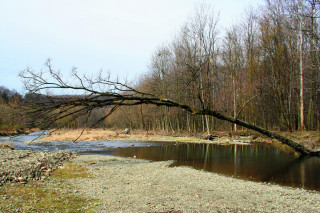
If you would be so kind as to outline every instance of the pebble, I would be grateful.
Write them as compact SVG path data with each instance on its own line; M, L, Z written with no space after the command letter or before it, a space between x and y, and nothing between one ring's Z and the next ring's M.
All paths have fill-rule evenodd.
M0 148L0 186L6 183L11 182L18 182L25 183L29 180L37 180L41 179L46 176L55 169L62 164L72 158L72 153L67 151L49 152L39 152L28 150L13 150L6 148Z
M79 195L101 200L101 204L96 211L99 212L320 212L320 193L318 192L266 184L242 180L212 173L193 169L188 167L169 167L172 161L153 162L131 158L117 158L117 161L108 161L112 156L82 155L71 160L75 163L87 167L94 176L94 178L71 179L67 181L74 187L78 189ZM84 163L90 161L98 162L94 165L89 165ZM107 160L109 163L105 164Z

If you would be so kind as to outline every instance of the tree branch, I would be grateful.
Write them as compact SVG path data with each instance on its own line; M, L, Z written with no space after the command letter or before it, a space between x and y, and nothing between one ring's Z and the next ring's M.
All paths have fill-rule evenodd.
M131 106L145 104L160 106L174 107L182 109L194 115L207 115L239 125L258 132L271 138L277 139L284 144L288 145L298 152L304 155L315 155L320 156L320 152L308 149L302 145L276 133L272 132L268 130L235 118L222 114L217 111L203 108L201 109L197 109L186 104L163 98L155 97L151 94L141 92L117 81L105 80L100 79L99 81L95 82L86 80L89 86L85 86L83 82L80 87L64 82L56 73L51 71L48 73L35 74L29 70L23 74L19 75L24 79L27 79L26 86L31 93L35 91L40 92L57 88L68 91L71 89L72 91L90 92L89 96L77 95L79 96L67 96L39 95L44 98L36 103L29 105L28 112L31 116L50 115L40 118L41 121L47 123L47 127L51 124L63 118L70 118L71 121L83 115L90 115L92 110L109 106L113 106L109 113L100 119L97 123L101 122L108 117L120 106ZM107 84L110 90L100 91L94 89L95 84ZM44 79L44 74L48 75L55 80L59 79L58 82L53 83ZM257 95L246 101L244 105L257 96ZM36 108L32 108L36 105ZM88 122L88 116L86 120Z

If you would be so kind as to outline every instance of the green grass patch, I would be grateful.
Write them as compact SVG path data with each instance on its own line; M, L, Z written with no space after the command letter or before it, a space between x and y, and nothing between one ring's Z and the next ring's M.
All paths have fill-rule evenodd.
M88 178L92 177L88 169L77 164L67 163L63 167L52 172L49 179L44 181L31 181L24 185L25 184L18 183L6 184L0 187L0 212L92 212L96 204L100 201L96 199L91 199L79 196L73 193L74 189L64 180L71 178Z
M73 195L68 186L64 186L62 191L61 187L54 184L48 184L48 181L40 181L36 182L29 182L24 185L19 183L7 184L0 187L0 212L92 212L93 209L98 200L90 199L78 196Z
M70 163L66 163L63 167L56 170L51 173L51 177L61 180L63 180L71 178L92 178L93 176L89 173L89 169L84 167L80 165Z

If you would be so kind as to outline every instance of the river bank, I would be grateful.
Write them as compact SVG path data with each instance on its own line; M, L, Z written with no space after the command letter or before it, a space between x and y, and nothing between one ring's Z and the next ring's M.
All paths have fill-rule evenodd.
M86 169L75 165L70 165L66 162L75 156L68 152L63 151L55 152L41 152L14 150L14 148L0 143L0 212L91 212L91 210L96 204L97 200L91 199L84 197L73 195L76 190L65 181L70 177L89 177Z
M33 132L37 132L41 130L38 128L15 128L13 129L9 129L3 130L5 129L0 129L0 136L14 136L24 134L29 134Z
M73 158L72 163L88 168L93 178L68 179L68 183L77 189L77 195L101 200L101 202L97 208L97 211L106 212L320 212L320 196L319 192L310 191L268 184L246 181L203 171L195 170L189 167L168 167L172 162L168 161L164 162L154 162L129 158L119 158L104 156L84 155Z
M29 151L12 150L12 147L5 146L0 150L1 162L1 176L11 174L12 179L8 178L0 188L0 193L3 199L0 210L15 210L19 209L23 211L32 210L47 211L59 208L64 211L84 211L89 208L98 212L320 212L320 196L319 192L262 183L252 182L203 171L196 170L189 167L170 167L171 161L156 162L131 158L124 158L111 156L91 155L70 155L66 152L58 152L48 153ZM24 174L33 174L26 178ZM11 203L19 203L19 207ZM17 181L24 184L13 183Z
M14 150L14 147L12 146L0 143L0 186L6 183L17 182L21 182L25 183L31 180L37 180L46 178L50 173L52 171L61 165L66 162L72 157L72 153L67 151L49 152L39 152L27 150Z
M59 129L52 132L41 139L41 141L72 141L76 140L87 141L139 141L162 142L185 143L210 143L226 145L229 144L242 144L242 145L259 142L270 143L278 143L276 139L271 139L263 135L254 132L240 131L236 133L226 132L214 132L210 135L202 134L192 134L185 132L180 133L163 131L154 131L132 130L127 135L123 130L103 129L87 129L84 131L81 129ZM320 149L320 132L316 131L306 131L302 132L276 132L304 145L309 149L318 150Z
M216 132L209 136L203 134L193 135L187 132L183 133L179 133L162 131L153 131L131 130L127 135L123 130L101 129L86 129L83 133L81 129L63 129L59 130L56 130L47 135L40 140L45 141L72 141L76 140L87 141L107 141L111 140L116 141L134 141L167 142L206 143L210 143L227 144L240 142L245 143L249 143L253 141L266 141L267 139L262 136L245 134L231 135L225 132Z

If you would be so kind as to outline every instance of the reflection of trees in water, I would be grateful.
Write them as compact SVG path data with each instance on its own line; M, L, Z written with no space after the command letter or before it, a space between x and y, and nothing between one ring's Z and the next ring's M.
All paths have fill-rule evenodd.
M306 157L302 157L302 156L295 159L294 159L286 164L285 164L281 167L276 167L278 168L274 169L274 172L267 176L263 179L261 181L268 182L272 180L276 177L281 176L284 174L286 174L287 177L290 172L290 170L298 165L303 165L303 161L304 161Z
M320 169L320 159L316 158L296 157L295 153L290 150L270 144L236 145L196 144L180 144L174 145L170 144L156 147L133 147L116 149L114 154L125 157L131 157L135 156L139 158L157 161L170 160L176 161L170 166L190 166L196 169L209 171L245 179L267 182L273 182L293 186L303 186L307 188L311 188L320 189L320 176L314 173Z
M277 169L271 174L264 179L262 181L279 183L292 186L300 186L304 188L320 190L320 175L318 172L320 168L320 159L315 157L299 157L288 163L282 167Z

